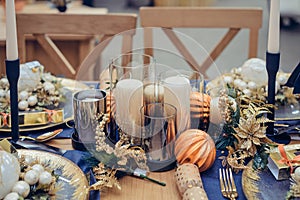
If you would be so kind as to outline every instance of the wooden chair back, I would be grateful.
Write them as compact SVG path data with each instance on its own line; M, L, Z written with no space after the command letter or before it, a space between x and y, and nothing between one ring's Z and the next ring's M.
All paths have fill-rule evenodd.
M257 55L259 31L262 25L262 8L240 8L218 7L140 7L140 19L141 27L161 27L174 45L186 60L193 70L199 71L205 75L207 70L229 44L241 29L249 29L248 58L256 57ZM203 63L199 64L181 40L177 36L174 32L169 30L175 28L227 28L228 30L226 33L212 50L207 58L205 58ZM151 29L145 29L145 39L144 37L145 46L151 46L152 40L152 36ZM153 52L153 49L149 48L146 53L152 56Z
M71 62L66 57L53 41L54 38L62 38L68 41L68 38L101 36L99 42L103 41L112 36L119 33L136 28L137 16L136 14L71 14L67 13L47 14L32 14L18 13L17 18L18 44L20 58L20 62L22 63L27 61L26 56L26 39L33 37L53 61L55 61L57 67L49 69L46 64L45 69L55 75L59 74L63 74L65 77L72 78L76 77L77 70L79 66L72 66ZM122 48L125 52L131 49L131 36L128 35L124 44ZM83 53L80 48L78 51L78 56L83 57L82 61L87 54L81 55Z

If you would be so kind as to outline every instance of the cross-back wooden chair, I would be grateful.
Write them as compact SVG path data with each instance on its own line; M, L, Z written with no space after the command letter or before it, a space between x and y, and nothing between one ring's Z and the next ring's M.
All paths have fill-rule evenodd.
M127 30L136 29L137 14L71 14L67 13L47 14L26 14L19 13L17 16L17 23L18 39L20 59L21 63L28 61L26 54L26 40L30 38L34 38L51 59L55 62L56 66L55 68L47 68L47 63L45 63L45 69L55 75L59 74L69 78L75 78L79 66L72 66L70 59L69 61L52 39L61 37L68 41L68 37L88 37L101 36L100 41L101 42L114 35ZM131 41L132 35L124 35L123 41L125 41L122 48L125 52L131 50ZM79 49L78 55L83 60L86 55L82 55L81 49ZM86 49L88 47L82 47Z
M205 75L207 70L229 44L241 29L249 29L249 39L248 58L256 57L257 55L259 31L262 25L262 8L240 8L218 7L140 7L140 19L141 27L161 27L170 40L186 60L193 70L199 71ZM218 43L204 60L204 62L200 64L195 59L184 44L171 29L174 28L228 28L228 30ZM152 39L152 29L145 29L145 33L144 42L146 47L151 47L153 42ZM149 48L144 51L151 56L153 53L153 49Z

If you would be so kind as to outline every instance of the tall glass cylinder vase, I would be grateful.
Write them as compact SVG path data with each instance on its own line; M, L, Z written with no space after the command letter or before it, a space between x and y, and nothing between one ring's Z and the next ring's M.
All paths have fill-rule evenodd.
M150 83L155 83L155 65L152 57L144 54L134 53L130 53L128 54L123 54L118 57L113 59L110 65L110 102L109 102L111 114L111 120L109 134L110 140L113 142L117 142L122 135L129 137L131 144L140 145L141 141L140 128L140 109L144 103L144 86L146 86Z

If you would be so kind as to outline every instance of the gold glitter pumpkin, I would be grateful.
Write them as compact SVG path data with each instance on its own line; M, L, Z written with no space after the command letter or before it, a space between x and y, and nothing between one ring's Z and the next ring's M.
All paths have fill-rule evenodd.
M176 141L175 146L175 154L177 161L179 164L188 163L192 163L198 166L200 172L204 171L211 167L215 160L216 154L216 148L214 142L210 136L205 132L201 130L195 129L189 129L184 132L180 135Z

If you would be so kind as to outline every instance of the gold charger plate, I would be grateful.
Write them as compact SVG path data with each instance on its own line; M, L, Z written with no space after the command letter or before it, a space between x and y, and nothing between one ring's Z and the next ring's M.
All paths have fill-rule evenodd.
M249 169L245 169L242 174L242 186L245 197L249 200L273 200L282 199L282 200L286 199L287 191L288 193L289 189L290 184L289 179L280 181L277 181L268 168L267 168L263 171L253 171L252 168L252 162L251 162L247 164L248 168Z
M73 119L73 111L72 102L73 94L78 91L85 89L89 89L89 86L81 82L75 80L63 78L58 78L61 82L64 96L65 96L66 101L62 103L62 104L58 107L63 108L64 114L64 119L62 122L58 123L50 123L45 125L31 126L19 127L19 132L33 131L46 129L49 128L57 126L65 123ZM11 129L8 127L0 127L0 132L11 132Z
M75 164L71 161L61 156L47 152L35 150L24 150L22 149L18 151L19 156L29 156L33 158L38 160L40 164L46 163L50 169L54 170L58 173L61 174L58 181L63 186L61 190L56 193L56 200L86 200L89 198L89 185L86 177L80 168Z

